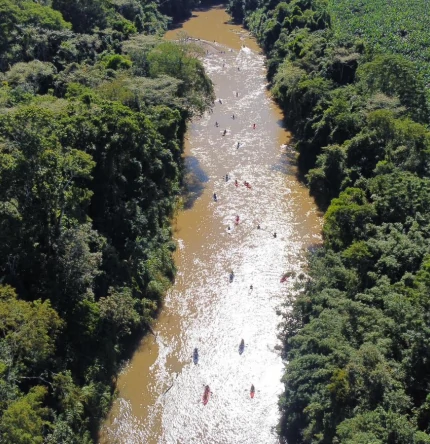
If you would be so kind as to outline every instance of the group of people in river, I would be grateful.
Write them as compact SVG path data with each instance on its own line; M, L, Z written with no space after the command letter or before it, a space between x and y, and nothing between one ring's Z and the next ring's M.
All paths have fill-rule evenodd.
M222 136L225 136L227 133L227 129L224 129ZM234 114L232 114L232 120L234 120L236 119L236 115ZM215 123L215 127L219 127L219 124L217 120ZM252 129L256 129L256 123L253 123ZM237 148L239 148L241 144L238 141L237 146ZM219 103L222 104L222 100L220 99L219 98ZM238 93L236 93L236 97L238 97Z
M213 394L211 390L209 385L204 385L203 402L205 406L208 402L211 394ZM197 348L195 348L193 354L193 360L194 364L198 364L199 358L199 352ZM243 338L239 345L239 354L242 355L245 349L245 343ZM255 387L252 383L250 390L250 397L254 399L255 391ZM231 270L229 276L229 282L231 283L234 281L235 275L233 270ZM250 183L245 180L242 184L249 189L252 188ZM236 214L235 219L235 225L238 225L240 222L240 216ZM216 191L213 194L213 199L216 203L218 201L218 197ZM227 183L230 179L229 174L225 174L225 180ZM227 136L227 129L223 129L222 136ZM242 142L238 141L236 147L238 150L241 147L241 143ZM240 184L236 178L234 183L237 188ZM217 102L222 105L224 103L220 97ZM236 115L233 113L231 117L234 121L236 119ZM239 93L237 90L235 93L236 97L239 97ZM218 121L215 122L215 127L219 127ZM253 129L256 129L256 123L253 124ZM252 292L253 286L251 283L250 288ZM230 225L228 225L229 232L231 229ZM260 229L260 224L258 224L257 228ZM276 237L276 232L273 236ZM223 67L226 65L223 63ZM238 72L240 69L238 66Z
M251 185L248 181L244 181L243 185L249 189L253 189ZM235 224L238 225L240 222L240 216L236 214L235 220ZM216 203L218 201L218 197L216 193L214 191L213 195L213 199ZM225 179L226 183L230 178L229 174L226 174ZM238 187L239 183L237 179L235 179L235 186ZM273 237L277 239L277 233L273 231ZM258 222L257 227L257 229L261 230L261 226ZM226 229L230 232L231 228L229 224Z
M203 397L202 401L205 406L208 402L211 394L212 395L213 394L211 390L209 385L206 384L204 390ZM198 348L194 348L193 355L193 361L195 365L197 365L199 361L199 353ZM243 337L239 345L239 354L242 355L245 349L245 343ZM250 392L250 396L253 400L255 393L255 388L254 384L251 384Z
M248 181L244 181L244 185L249 189L253 188L252 187ZM224 129L222 133L222 136L226 136L228 131L226 130L228 129ZM240 141L238 141L236 147L238 150L242 145ZM213 193L213 197L214 201L217 201L217 197L216 193ZM239 185L238 181L239 180L235 179L235 186L238 187ZM229 175L227 174L226 174L225 179L226 183L229 179ZM218 100L219 104L223 104L222 100L220 97ZM233 120L237 119L236 118L236 116L233 112L232 117ZM217 120L215 123L215 127L219 127L219 124ZM253 123L253 129L256 129L256 123ZM240 94L236 91L236 96L237 98Z
M251 185L246 179L243 183L244 186L249 189L253 189ZM214 191L213 195L213 199L216 203L218 200L218 196ZM230 178L229 174L225 174L225 181L228 182ZM240 220L238 215L235 219L235 224L238 225ZM236 147L238 149L243 145L238 140ZM226 136L228 131L225 128L222 133L222 136ZM234 183L237 188L240 185L237 179L235 179ZM222 99L218 97L218 103L222 105L223 103ZM232 117L233 121L236 119L236 115L233 112ZM272 236L277 239L277 233L275 231ZM252 128L256 130L256 123L253 123ZM216 127L220 127L218 121L216 121L215 124ZM237 90L235 93L236 97L240 96ZM258 224L256 229L261 229L260 223ZM229 224L227 228L230 233L231 229ZM239 67L236 68L240 71ZM210 111L213 112L213 109Z

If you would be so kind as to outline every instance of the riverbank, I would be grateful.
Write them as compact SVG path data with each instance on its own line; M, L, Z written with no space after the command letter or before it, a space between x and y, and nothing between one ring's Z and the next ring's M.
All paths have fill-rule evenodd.
M338 18L329 14L327 3L318 1L281 3L272 9L269 2L259 3L260 8L241 9L242 2L231 0L231 8L239 20L244 20L270 55L268 64L273 93L283 110L288 126L294 131L296 144L311 191L326 210L323 232L324 246L310 257L310 279L305 281L284 323L284 355L288 362L284 378L285 393L281 400L283 415L280 430L290 444L371 442L430 443L428 341L428 308L430 240L429 232L430 220L430 154L429 111L426 87L414 64L399 55L390 54L394 46L379 51L366 40L354 38L345 8L341 8L344 26L348 31L346 40L332 32L331 25ZM384 30L376 16L382 10L377 2L361 2L350 12L350 19L361 28L378 21L378 30L388 37L393 29ZM397 2L395 6L406 12L410 4ZM402 44L408 41L408 31L402 28ZM353 14L365 14L362 21ZM407 50L408 56L414 58L414 52ZM428 18L423 16L423 28Z
M108 412L114 395L116 375L135 338L147 332L161 305L164 294L174 277L173 244L170 223L181 186L183 137L188 119L206 110L213 102L212 85L191 48L164 42L155 36L165 31L169 19L160 12L183 5L177 19L187 14L187 0L166 0L160 4L140 2L120 3L92 0L83 9L81 0L42 2L21 2L2 0L0 6L0 381L0 441L5 444L95 442L100 424Z

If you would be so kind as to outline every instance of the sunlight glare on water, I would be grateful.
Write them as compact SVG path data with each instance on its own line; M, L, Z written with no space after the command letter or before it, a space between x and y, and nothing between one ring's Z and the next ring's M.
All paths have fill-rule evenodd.
M282 391L283 362L277 349L278 309L306 266L305 251L320 241L321 220L306 189L297 182L293 154L288 145L288 135L279 123L280 115L267 94L264 57L247 47L236 50L211 41L201 43L209 51L204 60L205 68L215 85L216 99L213 110L190 124L185 161L188 169L189 201L177 217L175 237L178 243L175 259L178 270L175 284L167 294L163 311L155 326L156 337L147 336L119 379L119 397L102 432L101 443L181 443L185 444L218 443L268 444L279 442L274 429L279 422L278 399ZM212 394L206 407L201 403L205 384L209 384ZM199 351L199 362L195 366L192 356L195 346ZM279 282L285 271L293 274L285 283ZM251 400L249 392L252 383L256 388L255 398ZM243 354L238 354L241 338L246 342ZM224 24L225 33L231 32L231 25ZM193 20L201 20L203 14L190 20L191 31ZM204 39L205 35L189 33L196 38ZM228 278L232 269L234 273L233 283ZM244 186L244 181L250 182L251 188Z

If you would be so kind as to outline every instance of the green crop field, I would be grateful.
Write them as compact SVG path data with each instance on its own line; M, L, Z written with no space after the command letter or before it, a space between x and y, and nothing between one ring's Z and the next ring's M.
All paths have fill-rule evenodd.
M430 87L430 0L329 0L329 9L332 16L335 33L339 38L354 37L363 38L382 51L402 54L410 60L417 63L418 70L424 75Z

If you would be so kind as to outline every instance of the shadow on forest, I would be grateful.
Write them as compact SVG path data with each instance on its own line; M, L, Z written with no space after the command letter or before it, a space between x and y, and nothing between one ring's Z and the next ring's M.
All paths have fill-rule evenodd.
M208 182L209 178L200 166L200 164L196 157L192 156L189 156L184 159L185 169L185 173L183 183L184 187L183 198L183 204L185 210L191 209L195 202L202 194L204 190L204 183Z

